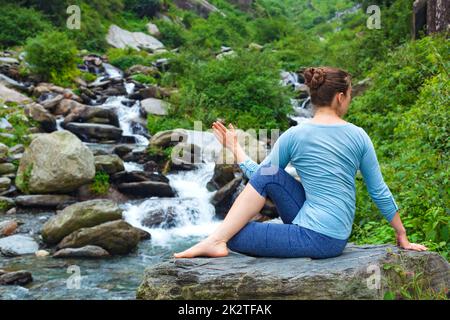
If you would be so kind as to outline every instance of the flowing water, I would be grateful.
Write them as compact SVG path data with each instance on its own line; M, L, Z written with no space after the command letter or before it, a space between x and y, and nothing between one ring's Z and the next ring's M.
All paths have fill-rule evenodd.
M131 201L121 204L124 219L132 225L148 231L153 238L141 241L136 251L128 255L98 260L76 259L56 259L49 257L24 256L11 258L0 258L0 269L12 270L29 270L33 276L33 282L26 286L0 286L0 299L133 299L146 267L171 258L173 252L184 250L212 232L220 222L215 216L215 210L209 201L214 193L207 190L206 184L212 177L214 167L213 156L220 150L220 146L211 132L188 131L188 141L196 144L202 147L204 163L198 164L195 170L171 173L166 176L177 194L176 198L151 198ZM135 137L136 143L133 148L145 148L149 141L145 136L145 126L139 113L139 100L129 108L122 103L128 98L124 96L113 96L106 100L102 107L116 109L123 135ZM0 216L0 220L15 219L22 221L21 230L37 237L42 226L54 213L50 211L21 212L13 216ZM170 212L174 217L173 226L169 228L164 226L149 228L144 221L154 212ZM301 104L295 99L293 103L295 114L291 117L299 122L310 117L305 100ZM109 78L120 79L123 72L104 63L106 75L100 75L96 81L102 81ZM142 165L132 162L125 162L125 171L143 171ZM89 148L109 151L115 146L98 144L86 143ZM134 83L124 83L128 94L134 91ZM298 85L298 79L294 75L290 80L294 86ZM58 119L58 129L61 130L62 119Z

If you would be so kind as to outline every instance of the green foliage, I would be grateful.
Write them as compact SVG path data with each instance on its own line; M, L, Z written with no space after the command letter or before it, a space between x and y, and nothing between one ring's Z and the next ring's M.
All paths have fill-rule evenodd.
M184 45L186 42L186 36L185 32L184 27L176 23L167 21L160 19L162 20L157 20L155 24L156 24L161 34L160 39L164 44L166 46L170 48L175 48Z
M34 125L36 125L36 123L26 117L23 107L15 105L4 106L0 102L0 118L4 118L12 125L13 129L0 129L0 133L5 133L5 135L0 135L0 142L8 146L13 146L17 144L21 144L28 145L30 141L29 138L29 129Z
M448 225L449 221L449 187L450 175L449 146L448 137L450 133L448 107L450 103L450 81L448 75L449 62L442 58L449 49L449 44L440 37L427 37L422 40L410 43L392 54L387 62L381 63L373 70L373 87L353 102L348 119L366 130L375 144L384 177L399 205L402 219L411 242L424 242L430 249L438 251L447 258L450 246ZM357 211L352 239L358 242L374 243L394 241L394 235L389 225L381 219L377 209L370 200L360 177L357 177Z
M2 5L2 11L0 17L0 47L5 47L23 44L27 38L33 36L38 33L51 29L51 25L40 12L33 9L20 7L16 5L9 4L7 5Z
M26 60L30 65L31 71L41 76L44 80L48 80L56 84L66 86L70 85L71 82L79 73L76 67L77 53L76 47L72 40L69 39L65 33L54 31L43 33L34 38L28 40L25 49L27 53Z
M207 127L218 118L224 118L228 122L232 122L238 127L243 129L252 128L256 129L261 128L287 128L287 120L286 116L291 110L288 90L279 84L279 64L269 54L242 50L232 56L227 56L222 59L213 59L203 63L194 63L190 65L176 65L175 68L183 73L178 75L179 95L172 96L173 107L169 112L172 117L186 120L192 123L196 120L202 120Z
M90 186L90 190L94 193L100 195L108 194L107 193L108 191L110 186L109 179L109 175L105 172L101 171L97 171L94 177L94 179Z
M19 172L16 177L15 182L16 186L23 192L27 194L28 192L29 194L29 182L33 168L33 164L29 164L25 169L23 172Z
M147 53L142 51L137 51L131 48L121 49L112 48L107 51L107 55L111 64L123 70L130 68L131 66L139 64L139 65L150 66L155 59L155 58L151 56Z
M125 0L125 5L126 9L130 10L137 14L140 17L153 17L156 13L160 11L162 7L162 1L160 0Z
M90 82L92 82L96 80L97 78L98 77L94 74L89 72L81 72L80 77L85 81L89 83Z
M141 83L150 85L157 84L157 80L153 77L149 75L145 75L140 73L136 74L133 74L131 78L136 81Z

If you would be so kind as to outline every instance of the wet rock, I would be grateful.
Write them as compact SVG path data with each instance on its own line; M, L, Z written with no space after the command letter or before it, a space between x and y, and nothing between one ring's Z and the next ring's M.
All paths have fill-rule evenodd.
M34 87L33 94L34 96L39 97L43 94L54 94L55 96L59 94L63 95L65 99L71 99L76 101L81 102L81 99L70 89L63 88L50 83L39 83L38 85Z
M21 235L10 235L12 236L5 237L0 239L0 255L7 256L5 257L10 257L30 254L34 254L39 248L38 244L34 239L29 236Z
M406 285L410 286L413 280L409 277L398 277L393 267L387 271L384 267L387 263L397 265L408 274L424 274L424 290L442 291L450 285L450 267L448 262L435 252L419 252L403 250L391 245L373 245L357 246L349 244L342 255L335 258L316 260L305 258L277 259L271 258L253 257L232 252L227 257L217 258L174 259L147 267L142 283L137 291L137 299L231 299L235 300L258 299L383 299L385 292L390 290L388 281L381 281L379 290L369 285L375 270L379 270L382 279L397 279L396 288Z
M133 182L142 182L149 181L169 183L169 181L167 177L160 173L149 172L141 171L130 171L132 172L122 171L124 172L119 172L111 176L111 181L117 184Z
M54 116L42 106L41 105L36 103L31 103L33 104L28 104L25 108L25 114L30 118L39 123L41 128L45 131L48 132L52 132L56 130L56 120Z
M22 286L27 284L33 281L32 275L30 272L26 271L17 271L13 272L8 272L1 275L0 276L0 285L18 285Z
M54 115L58 115L67 116L70 112L77 113L81 113L85 108L86 110L87 106L79 102L69 99L62 99L54 106L52 111Z
M94 156L90 150L73 134L67 131L59 131L49 134L41 135L33 140L21 159L16 179L16 185L22 192L31 193L64 193L74 191L80 186L90 182L93 178L95 174Z
M106 39L106 40L110 45L116 48L123 48L130 47L136 50L142 49L151 51L159 48L163 48L164 46L160 41L153 37L149 35L145 34L141 32L130 32L119 27L114 24L110 26Z
M224 186L235 178L236 167L234 165L228 164L216 164L214 168L214 171L213 176L209 182L207 184L207 189L210 191L218 190Z
M19 154L24 152L25 150L25 149L24 145L20 144L18 144L14 146L9 149L9 153L12 154Z
M119 191L126 194L130 196L139 197L153 197L151 196L160 197L174 197L175 193L169 184L164 182L146 181L138 182L121 183L117 185Z
M12 235L16 230L18 226L17 222L14 220L8 220L0 222L0 237L3 237Z
M115 147L114 146L113 153L118 155L118 156L122 158L124 156L132 151L132 148L130 146L126 145L119 145Z
M196 164L202 163L202 151L200 147L194 144L182 142L177 144L172 150L170 158L170 170L192 170L196 168Z
M94 157L96 171L103 171L111 175L118 172L123 171L125 170L123 161L122 161L120 157L116 155L100 155Z
M14 90L7 87L1 83L0 84L0 100L4 101L5 102L11 102L19 104L26 104L32 102L32 99Z
M211 202L216 209L216 214L219 216L224 216L230 209L233 202L233 195L242 181L242 177L236 177L231 181L217 191L212 198Z
M117 221L108 222L89 228L83 228L74 232L62 240L58 245L58 249L71 248L79 248L88 245L94 245L102 247L111 254L126 254L135 249L140 240L141 235L139 231L123 220L115 220Z
M42 208L53 209L72 204L76 202L76 198L68 195L48 194L42 195L23 195L15 197L15 202L18 206L28 208Z
M15 206L15 202L13 199L6 197L0 196L0 214L3 213L7 212L7 211Z
M67 207L56 215L49 219L44 225L41 233L44 241L49 244L55 244L62 240L66 236L82 228L92 227L105 222L122 219L122 212L115 202L108 200L99 199L76 203Z
M105 108L101 107L96 107L79 104L76 108L71 109L70 113L64 118L64 122L63 126L65 126L69 123L74 122L96 123L103 124L108 124L113 126L120 127L119 121L116 112L112 109Z
M0 175L8 174L13 173L15 173L17 171L15 165L11 163L0 163Z
M61 102L64 98L65 97L61 94L54 96L52 96L49 98L42 101L40 101L40 105L41 105L46 109L52 111L53 111L56 106L61 103ZM67 100L72 101L74 100L71 100L67 99Z
M76 123L72 122L65 125L65 129L69 130L76 135L82 140L86 142L111 141L117 141L121 139L122 135L122 129L118 128L118 127L106 124L84 123Z
M145 216L141 222L143 226L150 228L160 227L163 228L169 228L174 227L176 223L175 220L176 215L175 214L175 207L170 207L166 209L157 209L146 212Z
M165 148L176 145L180 142L183 142L187 140L187 135L188 137L186 130L182 129L173 129L175 130L171 130L161 131L152 136L149 142L151 146Z
M87 258L94 259L110 257L110 253L101 247L92 245L88 245L80 248L70 248L62 249L58 251L53 254L53 258Z

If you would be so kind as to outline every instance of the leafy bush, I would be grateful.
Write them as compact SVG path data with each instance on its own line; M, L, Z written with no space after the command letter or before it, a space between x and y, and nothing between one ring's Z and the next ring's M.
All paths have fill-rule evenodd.
M2 5L2 12L0 16L0 47L5 47L23 44L27 38L33 36L38 33L51 29L51 25L40 12L33 9L24 8L16 5L9 4L7 5Z
M146 84L152 85L153 84L157 84L157 80L153 77L149 75L145 75L140 73L138 74L136 74L132 75L132 79L136 81L141 83Z
M43 33L34 38L28 40L25 49L26 53L26 60L30 65L31 71L39 75L44 79L60 85L68 86L74 78L79 73L76 67L77 55L76 45L68 37L65 33L54 31L49 32Z
M125 0L125 5L126 9L130 10L137 14L140 17L153 17L156 13L160 11L162 7L162 1L160 0Z
M0 129L0 133L4 133L6 135L0 135L0 142L8 146L13 146L17 144L21 144L28 145L30 141L29 136L29 128L38 124L30 119L25 115L23 107L12 104L5 106L0 102L0 118L4 118L10 123L13 128L11 129Z
M109 179L109 175L106 173L102 171L98 171L95 175L93 181L90 186L90 190L94 193L100 195L106 194L108 191L110 186Z
M140 51L137 51L131 48L124 49L120 49L112 48L107 51L107 55L111 64L117 67L122 70L125 70L129 68L134 65L140 64L141 65L150 66L152 61L154 61L155 58L148 55L148 53Z
M427 37L422 40L410 43L391 55L388 61L378 65L373 74L373 87L362 96L355 99L348 118L354 123L365 128L374 142L384 177L399 205L401 216L412 242L422 242L447 257L450 246L448 225L449 221L448 195L450 176L449 146L448 137L450 135L448 106L450 105L450 81L448 75L449 63L442 58L449 48L449 44L440 37ZM387 222L381 219L377 209L370 200L360 177L357 177L357 210L352 240L359 242L379 243L393 241L393 232Z
M186 42L186 38L185 31L183 27L176 23L163 20L159 20L155 22L161 34L160 38L164 45L170 48L175 48L184 45Z

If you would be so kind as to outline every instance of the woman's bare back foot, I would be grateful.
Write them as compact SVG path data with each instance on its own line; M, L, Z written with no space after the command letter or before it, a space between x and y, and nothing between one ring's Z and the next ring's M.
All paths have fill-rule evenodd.
M174 254L174 258L192 258L200 256L211 257L223 257L228 255L228 249L225 241L218 241L206 239L188 249L184 251Z

